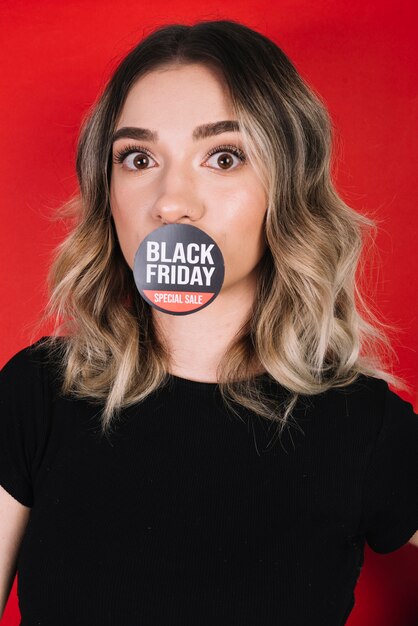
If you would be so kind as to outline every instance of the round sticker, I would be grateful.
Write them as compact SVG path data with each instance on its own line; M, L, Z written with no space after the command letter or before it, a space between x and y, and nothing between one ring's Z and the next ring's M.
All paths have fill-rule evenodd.
M220 292L224 278L224 262L222 254L216 242L202 230L192 225L180 224L167 224L151 232L141 243L135 255L133 273L136 286L141 295L150 305L159 310L174 315L183 315L195 312L210 304Z

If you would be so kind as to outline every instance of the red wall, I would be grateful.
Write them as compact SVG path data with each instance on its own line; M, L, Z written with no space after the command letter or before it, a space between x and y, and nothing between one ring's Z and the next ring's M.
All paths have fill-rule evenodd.
M194 2L161 0L150 4L129 0L122 2L85 0L2 0L0 33L1 127L1 182L0 187L1 227L0 258L3 289L0 293L1 365L14 353L45 332L33 336L34 325L46 300L45 278L51 252L62 236L62 227L50 220L55 208L76 189L74 161L76 139L81 120L120 58L154 27L171 22L192 23L200 19L235 19L263 33L280 45L327 104L336 127L338 156L337 186L344 199L356 209L378 218L381 228L376 242L379 251L368 262L373 302L383 318L401 328L393 343L399 358L396 369L415 389L415 397L406 396L418 413L418 312L417 281L418 259L415 247L418 233L417 118L417 79L418 55L416 23L412 1L356 0L280 0L274 5L271 0ZM392 554L379 556L366 547L364 566L356 590L356 605L348 622L350 626L416 626L418 622L418 550L409 544ZM11 626L19 623L15 583L1 625Z

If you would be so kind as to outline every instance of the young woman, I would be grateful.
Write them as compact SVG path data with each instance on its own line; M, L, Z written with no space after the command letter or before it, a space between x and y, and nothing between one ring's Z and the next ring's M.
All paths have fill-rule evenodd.
M75 212L75 226L58 251L50 273L51 301L46 314L56 320L55 335L43 338L12 357L1 373L0 466L1 601L4 608L16 570L22 626L44 625L161 626L189 625L218 626L341 626L354 606L354 589L362 567L365 541L375 552L386 553L402 547L418 529L418 420L411 405L389 389L388 382L405 389L384 363L382 355L389 342L363 300L355 277L365 235L374 222L347 206L338 196L330 177L331 131L326 109L275 43L238 22L217 21L162 27L144 39L123 59L83 125L76 158L81 193L68 204ZM206 306L180 313L155 304L138 285L135 262L146 241L175 231L179 236L177 252L190 264L198 263L184 237L191 232L214 242L204 249L206 261L212 249L220 251L224 274ZM161 247L158 259L177 272L174 256Z

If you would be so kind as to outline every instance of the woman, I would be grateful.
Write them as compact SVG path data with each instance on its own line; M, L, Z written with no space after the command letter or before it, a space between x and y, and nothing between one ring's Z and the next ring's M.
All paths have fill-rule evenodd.
M16 569L22 626L37 624L165 625L169 624L333 626L344 624L354 604L354 588L361 570L365 541L380 554L401 548L418 529L418 421L411 405L389 389L388 382L406 387L387 370L378 348L390 344L363 301L355 277L366 229L375 224L343 203L330 180L330 124L325 108L282 51L266 37L232 20L161 27L143 40L123 59L83 125L76 160L81 195L70 202L76 217L74 228L60 247L50 273L51 299L47 314L56 321L55 333L16 354L2 370L1 462L3 559L1 566L3 607ZM220 251L224 266L223 281L207 305L180 315L155 305L138 285L135 262L147 239L178 229L180 246L190 225Z

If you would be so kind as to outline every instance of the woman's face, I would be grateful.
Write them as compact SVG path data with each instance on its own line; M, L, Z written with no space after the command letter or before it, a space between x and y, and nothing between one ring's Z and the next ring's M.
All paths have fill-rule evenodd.
M216 135L196 130L202 125L234 120L229 97L220 77L212 70L200 64L189 64L155 70L137 80L129 92L116 127L120 132L114 142L110 191L112 213L122 252L129 266L133 268L135 252L142 241L150 232L166 223L180 223L195 225L212 237L221 249L225 264L225 276L222 290L244 285L256 277L256 267L265 250L263 221L267 205L267 199L260 180L249 162L242 161L231 151L242 151L241 133L232 130L219 129Z

